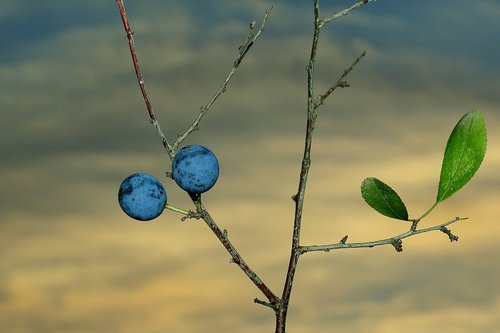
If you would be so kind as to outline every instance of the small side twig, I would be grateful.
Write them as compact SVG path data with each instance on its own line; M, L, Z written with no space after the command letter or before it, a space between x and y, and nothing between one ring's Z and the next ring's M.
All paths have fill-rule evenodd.
M347 15L353 10L357 9L357 8L370 2L377 1L375 0L361 0L351 6L350 7L338 12L333 13L332 15L324 19L320 22L321 26L322 26L335 20L339 18Z
M402 252L403 250L403 244L401 239L393 239L391 242L391 246L392 244L397 252Z
M467 220L467 218L456 217L448 221L439 225L427 228L411 230L396 236L389 238L375 241L351 243L341 242L333 244L323 245L301 246L300 250L301 254L316 251L322 251L326 252L337 249L354 248L372 248L378 246L389 245L393 245L398 252L402 252L402 239L428 232L437 231L441 231L445 233L449 236L451 242L458 240L458 237L452 234L450 230L445 227L459 221Z
M280 305L275 309L276 315L276 329L275 333L285 333L286 322L288 311L288 306L292 290L296 271L301 251L300 241L302 220L306 189L311 163L311 150L318 108L331 93L338 87L345 87L349 85L343 80L361 59L364 55L363 53L350 67L345 70L343 75L337 80L337 84L330 88L324 96L316 96L314 89L315 74L315 67L320 34L322 28L327 21L320 19L319 0L313 0L314 28L308 64L306 68L307 72L307 107L306 130L303 153L297 192L292 196L295 206L293 229L291 245L291 252ZM358 7L365 3L362 3L357 6L350 9L346 12L348 12Z
M188 129L183 133L178 135L177 139L172 145L172 149L176 151L181 142L191 133L199 129L200 122L205 115L220 96L226 91L228 84L238 68L247 53L264 30L269 15L273 7L272 6L264 12L265 14L261 24L257 32L254 32L255 22L250 23L249 27L249 31L242 45L238 49L238 54L229 73L224 81L210 101L205 105L200 107L200 112L197 117Z
M275 305L269 302L263 301L257 298L255 298L254 301L254 303L262 305L267 307L274 308L275 306Z
M343 73L339 78L336 83L329 88L324 94L319 96L316 103L316 107L317 107L321 106L334 90L340 87L342 88L349 87L349 84L344 80L345 78L354 68L361 60L366 54L366 51L363 51L354 61L349 67L345 69Z
M135 48L135 45L133 37L133 32L127 18L125 8L122 0L116 0L117 2L121 18L127 37L130 51L134 68L140 89L150 118L150 122L156 130L157 134L160 138L164 147L172 158L173 158L171 147L162 131L161 127L157 119L155 114L146 89L145 84Z

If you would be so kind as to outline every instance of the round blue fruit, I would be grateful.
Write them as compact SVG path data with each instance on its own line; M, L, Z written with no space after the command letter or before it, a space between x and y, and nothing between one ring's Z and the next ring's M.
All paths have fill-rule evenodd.
M172 175L174 180L181 188L190 193L197 194L203 193L209 190L217 181L219 174L219 163L214 153L204 146L198 145L189 145L179 150L172 161Z
M163 212L167 199L167 194L164 188L158 179L148 174L142 173L135 173L123 180L119 189L118 198L119 204L123 211L129 216L137 220L144 221L148 221L157 217Z

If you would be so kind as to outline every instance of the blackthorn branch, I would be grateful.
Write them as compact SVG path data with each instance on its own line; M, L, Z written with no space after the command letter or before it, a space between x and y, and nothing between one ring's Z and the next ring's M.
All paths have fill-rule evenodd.
M133 33L127 18L123 0L116 0L118 5L123 25L129 41L129 46L135 71L137 76L141 92L145 102L151 122L156 129L171 159L173 159L178 148L181 143L187 136L198 128L201 120L215 102L226 89L229 82L249 50L264 30L267 19L273 7L266 10L263 21L258 30L254 33L255 23L251 22L249 31L244 42L238 49L239 52L228 75L219 89L209 103L201 107L200 113L188 130L183 134L179 135L173 144L169 144L161 130L160 126L153 111L146 89L138 61L133 38ZM278 298L246 263L236 249L229 240L226 232L222 232L201 202L201 196L189 193L196 207L196 212L179 209L167 204L164 208L172 210L185 215L182 220L190 218L203 219L220 241L232 257L232 262L236 263L250 279L262 292L269 300L273 304L278 303ZM167 176L171 178L173 173L167 172Z
M227 89L228 84L247 53L264 30L269 15L273 7L266 10L263 20L257 32L254 32L255 22L252 22L248 33L243 44L238 49L239 52L228 75L220 87L210 101L205 105L200 107L200 113L189 128L183 134L179 134L174 142L171 145L166 138L156 117L146 89L141 69L139 63L135 47L132 28L127 18L123 0L116 0L117 2L122 22L128 39L129 47L135 72L139 85L149 116L151 124L155 127L156 131L169 155L172 160L180 145L187 136L194 131L199 129L199 125L201 120L215 102Z
M267 286L254 271L250 268L230 241L228 237L227 229L221 230L211 216L200 200L195 202L198 213L226 249L231 256L231 262L237 264L247 276L268 299L271 305L278 303L279 299Z
M341 76L334 85L333 85L322 95L321 95L317 98L316 107L317 107L321 106L334 90L340 87L340 88L344 88L349 87L348 81L344 81L345 78L354 68L361 60L366 54L366 53L364 50L355 60L350 67L345 70Z
M200 107L200 113L189 128L184 133L179 135L177 139L172 146L173 151L176 151L178 147L189 134L199 129L199 125L201 120L218 98L227 90L227 86L233 76L247 53L264 30L269 15L273 7L266 10L263 20L258 30L254 34L255 22L250 23L248 34L243 44L238 49L238 54L229 73L223 83L209 102L205 105Z
M322 26L333 21L334 20L347 15L348 14L353 10L357 9L357 8L370 2L377 1L375 0L362 0L345 9L341 11L333 13L332 15L324 19L319 22L320 26Z
M133 32L127 18L125 8L122 0L116 0L118 5L121 18L128 40L129 47L131 55L134 68L140 89L148 112L151 124L155 127L156 131L169 155L172 159L175 153L172 149L161 129L161 127L157 119L155 114L146 89L145 84L139 64L134 42L133 36Z
M431 227L413 230L411 229L406 232L386 239L374 241L351 243L343 242L342 239L339 243L324 245L320 245L300 246L300 253L302 254L315 251L323 251L328 252L335 249L358 248L372 248L377 246L390 245L394 245L394 243L401 244L402 239L424 233L435 231L441 231L448 235L451 241L457 241L458 237L453 235L450 230L445 227L459 221L467 220L468 218L455 217L444 223ZM345 240L347 240L345 236Z
M305 195L307 181L311 163L311 151L316 119L317 119L317 110L336 88L340 86L347 86L344 82L345 77L351 72L365 54L365 51L355 60L351 66L347 68L337 81L324 95L317 97L314 91L314 71L321 28L323 27L326 22L320 18L319 1L314 0L314 29L310 57L307 67L307 110L306 131L304 149L300 173L297 193L291 197L295 203L295 209L292 240L291 251L287 273L281 299L281 305L276 311L276 333L285 333L285 328L289 302L292 290L294 278L299 258L301 254L300 238L302 217ZM346 10L344 15L368 2L364 1Z
M366 54L364 51L345 69L334 84L322 94L315 94L315 66L321 29L327 24L348 14L352 11L375 0L362 0L341 11L333 13L322 20L320 16L319 0L313 0L314 28L309 61L307 67L307 100L306 123L304 147L297 192L292 195L295 207L290 257L281 297L277 296L249 266L244 260L230 240L226 229L221 230L202 203L201 193L207 190L216 182L216 175L203 191L195 192L190 183L183 183L181 177L183 170L167 172L167 177L174 179L190 196L196 208L195 210L184 210L165 203L164 208L185 215L180 219L202 219L207 225L231 256L230 262L236 264L246 275L268 300L266 301L256 298L253 302L270 308L275 312L276 324L275 333L285 333L288 308L299 258L302 254L321 251L326 252L339 249L354 248L372 248L377 246L392 245L398 253L403 251L403 239L420 234L435 231L440 231L446 234L452 242L459 239L446 227L450 224L468 219L456 217L439 225L418 229L419 222L433 210L438 203L451 195L450 191L444 193L432 207L418 219L410 220L403 204L404 216L396 214L399 219L412 223L407 232L386 239L364 242L347 242L349 236L345 236L337 243L332 244L303 246L300 242L302 217L303 213L307 182L311 164L311 152L315 127L319 109L337 88L349 87L346 77L351 73ZM202 119L212 106L227 89L228 84L250 49L264 30L271 8L267 9L260 26L255 32L256 22L250 23L248 32L243 43L238 49L238 54L226 78L210 101L205 105L200 107L200 112L189 128L183 133L178 135L174 143L169 143L162 131L148 96L136 53L132 31L126 16L123 0L117 0L123 25L127 36L133 64L139 85L150 119L171 159L175 160L179 147L186 137L199 128ZM367 203L374 203L370 191L375 185L390 188L376 179L370 178L366 188ZM446 179L452 185L456 178ZM479 139L480 150L484 148L482 143ZM128 191L122 190L124 199ZM475 163L478 168L482 158ZM390 193L393 199L398 194ZM383 208L375 205L375 209L379 210ZM481 130L481 125L475 128ZM144 219L151 218L147 215ZM450 155L452 159L454 151Z

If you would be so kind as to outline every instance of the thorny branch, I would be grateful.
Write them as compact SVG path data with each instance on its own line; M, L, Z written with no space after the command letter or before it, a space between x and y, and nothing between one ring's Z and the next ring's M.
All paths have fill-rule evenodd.
M133 36L133 32L127 18L123 0L116 0L118 5L121 18L128 39L129 47L135 72L139 85L149 116L151 124L155 127L158 135L162 141L162 143L172 160L179 146L188 135L199 128L199 124L201 120L222 93L226 91L228 84L239 66L249 50L264 30L269 15L273 7L266 10L264 18L258 30L254 33L255 22L250 23L249 27L249 31L243 44L238 49L239 52L228 75L214 96L209 103L201 107L199 115L185 133L179 135L173 144L170 144L163 133L155 114L146 89L145 84L140 67L135 47Z
M221 230L210 215L206 208L202 204L201 200L195 200L195 204L197 208L198 213L226 249L231 256L231 263L236 263L247 276L267 298L270 303L255 300L256 303L265 304L272 307L273 305L278 303L279 299L267 286L251 268L250 268L230 241L228 235L227 230Z
M263 20L257 32L254 32L255 22L249 23L249 32L243 44L238 49L238 54L229 73L223 83L209 102L205 105L200 107L200 112L198 116L189 128L182 134L178 135L177 139L172 146L173 151L175 152L182 141L191 133L199 129L199 124L201 120L215 102L226 90L228 84L247 53L264 30L269 15L273 7L272 6L266 10Z
M338 87L348 87L347 83L344 82L344 78L351 72L364 55L359 56L349 68L348 67L337 81L324 95L317 97L314 91L314 71L321 28L323 27L326 21L320 19L319 0L314 0L314 29L309 62L307 66L307 112L306 131L303 156L297 192L292 197L295 203L295 209L292 240L291 250L288 268L282 295L280 306L275 310L276 314L276 333L285 333L285 328L289 302L292 290L296 269L301 252L300 239L303 209L305 197L307 181L311 163L311 154L312 142L318 108L322 105L326 98ZM356 5L345 11L345 14L358 7L370 1L364 1Z
M183 134L178 136L177 140L173 144L169 144L164 135L157 120L148 96L140 68L135 48L132 31L126 15L125 8L122 0L116 0L118 5L123 25L126 32L133 63L137 78L150 119L162 141L171 159L175 156L177 149L180 144L189 134L197 129L202 118L218 98L226 89L229 82L251 47L264 30L266 22L272 8L266 10L263 21L257 32L254 32L255 22L252 22L249 27L249 31L244 42L238 49L239 53L230 72L221 86L209 103L201 108L201 112L188 130ZM184 220L190 218L203 219L220 241L232 257L231 262L236 263L250 279L268 299L271 306L278 303L279 299L274 294L258 276L246 263L229 240L227 230L221 231L206 209L202 204L200 196L191 196L192 199L197 209L196 212L179 210L174 207L169 207L169 209L178 211L186 216L181 219ZM171 175L168 171L166 176L171 177Z
M467 218L456 217L448 221L439 225L427 228L413 230L413 229L399 235L381 240L365 242L349 243L340 241L339 243L324 245L301 246L300 249L301 254L316 251L323 251L328 252L335 249L356 248L371 248L384 245L393 245L399 253L402 251L402 239L419 234L434 231L441 231L447 234L451 241L456 241L459 237L452 235L450 230L445 227L459 221L467 220Z

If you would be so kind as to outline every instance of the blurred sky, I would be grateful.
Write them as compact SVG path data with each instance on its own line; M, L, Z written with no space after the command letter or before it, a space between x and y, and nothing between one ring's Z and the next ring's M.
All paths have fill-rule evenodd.
M273 332L275 315L268 309L252 303L261 294L230 261L227 253L201 221L180 222L180 216L168 211L152 223L137 223L123 214L117 203L117 190L122 179L134 172L148 172L163 180L171 204L188 209L192 207L188 197L163 175L171 165L149 121L135 78L126 40L115 1L0 0L0 30L2 38L0 57L0 333L197 332ZM302 245L335 243L348 233L350 241L369 241L405 232L409 225L379 216L362 201L358 188L364 177L376 176L394 187L406 202L412 218L420 216L435 200L442 155L450 131L464 113L481 108L487 123L489 144L485 161L474 179L461 191L440 205L421 225L432 226L459 215L470 219L449 227L461 239L452 245L443 233L424 234L404 241L404 252L396 253L392 247L306 254L301 258L291 301L288 332L322 332L343 331L385 333L403 332L494 333L500 325L499 249L500 85L500 2L494 0L414 1L379 0L326 27L321 36L317 65L316 92L324 92L363 49L367 55L348 79L352 87L335 92L321 109L318 120L303 225ZM291 196L296 190L303 143L306 103L305 66L308 58L312 29L312 1L276 1L266 29L245 59L226 92L186 143L199 143L210 147L219 157L222 173L216 186L204 196L205 205L248 262L275 293L281 294L289 253L293 211ZM125 2L148 89L159 120L169 139L184 131L223 81L252 20L260 21L271 0L240 1L130 1ZM352 1L321 1L323 16L349 6Z

